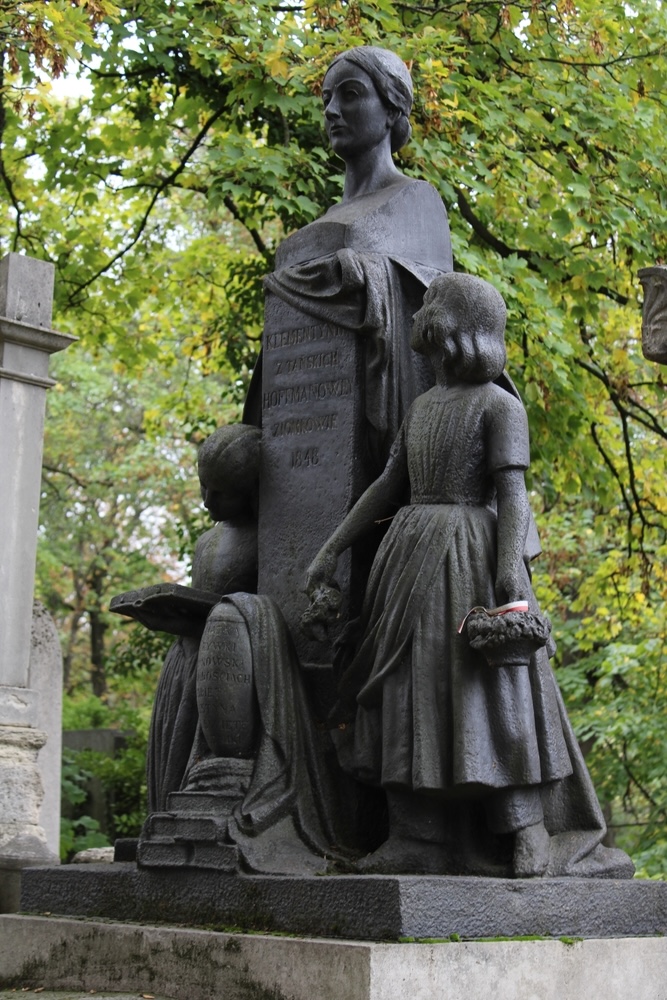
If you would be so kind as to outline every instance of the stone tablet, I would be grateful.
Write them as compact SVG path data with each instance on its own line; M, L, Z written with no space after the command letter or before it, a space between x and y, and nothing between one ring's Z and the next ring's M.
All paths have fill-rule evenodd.
M259 516L259 591L276 599L290 629L302 666L318 668L332 663L334 648L350 619L359 615L368 571L381 534L353 548L339 563L337 581L343 597L340 615L325 642L306 636L299 620L308 603L302 593L306 568L318 550L370 483L382 472L391 446L410 403L433 382L430 366L409 347L412 314L420 307L425 289L437 274L452 269L447 216L440 197L429 184L400 177L395 183L356 200L333 206L326 215L283 241L276 254L276 271L267 277L261 396L262 433ZM315 691L327 683L323 676L313 684Z
M308 603L302 591L305 568L338 522L369 483L363 462L363 419L361 390L363 350L353 330L331 324L319 323L269 294L266 305L262 399L263 436L262 441L259 553L260 591L270 594L281 605L303 664L325 664L330 661L329 645L308 638L300 631L299 620ZM340 566L338 579L347 603L350 588L351 556Z

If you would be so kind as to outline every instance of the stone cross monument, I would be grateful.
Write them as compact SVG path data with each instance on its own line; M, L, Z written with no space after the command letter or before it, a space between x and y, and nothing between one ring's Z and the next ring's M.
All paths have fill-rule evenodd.
M55 383L48 376L49 355L67 347L76 339L51 330L54 265L10 252L0 263L0 516L3 525L0 564L0 912L17 908L20 869L26 865L56 860L59 811L61 660L53 625L42 608L33 613L33 598L46 392Z

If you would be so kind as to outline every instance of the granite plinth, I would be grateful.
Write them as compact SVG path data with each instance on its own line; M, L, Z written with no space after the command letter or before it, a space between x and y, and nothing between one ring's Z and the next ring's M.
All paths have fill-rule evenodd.
M12 993L0 993L0 998L16 997L18 991L53 989L85 990L105 1000L124 999L110 990L130 991L136 996L167 996L175 1000L340 1000L486 1000L588 1000L602 995L606 1000L664 1000L667 977L667 941L663 938L632 938L576 941L538 940L426 943L378 943L239 934L59 918L14 916L0 918L0 987L13 986ZM57 1000L84 1000L79 993L62 996Z
M23 911L85 917L217 926L365 940L397 940L401 938L475 938L528 936L600 938L667 934L667 883L635 880L555 879L514 880L467 877L395 876L249 876L191 869L139 869L133 864L28 869L23 873L21 907Z

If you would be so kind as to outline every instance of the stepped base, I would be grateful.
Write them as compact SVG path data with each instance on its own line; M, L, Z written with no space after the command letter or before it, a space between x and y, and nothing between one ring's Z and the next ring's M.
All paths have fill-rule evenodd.
M182 923L367 940L397 940L403 937L424 938L474 938L530 936L611 937L667 934L667 883L641 880L551 879L516 880L466 877L411 876L279 876L239 875L190 867L142 868L130 864L30 868L23 872L21 903L23 911L135 921Z
M166 812L151 814L146 821L137 847L136 860L141 868L188 868L216 870L232 873L240 870L240 851L228 838L228 820L235 805L240 801L247 790L254 764L252 760L228 758L217 758L205 761L193 770L191 777L192 787L168 795Z

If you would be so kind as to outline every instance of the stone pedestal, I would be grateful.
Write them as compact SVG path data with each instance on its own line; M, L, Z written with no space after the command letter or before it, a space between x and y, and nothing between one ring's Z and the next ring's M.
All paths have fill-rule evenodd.
M54 383L48 376L49 355L69 346L76 339L50 330L53 277L53 265L9 253L0 263L0 425L2 432L0 443L0 508L3 526L3 557L0 568L0 686L25 687L27 682L40 490L43 434L46 392Z
M243 799L252 776L254 761L234 758L215 758L196 764L190 775L188 789L168 795L167 812L151 814L146 821L138 847L137 858L139 865L148 868L189 868L208 869L233 873L240 870L240 858L238 848L227 836L227 826L234 807Z
M59 637L53 620L45 607L40 602L34 602L31 632L31 646L29 676L30 689L39 693L35 726L46 734L46 742L39 752L37 763L44 793L40 809L40 821L49 851L57 858L59 854L60 836L62 744L62 655Z
M405 938L428 939L513 937L531 935L550 937L611 937L667 934L667 883L657 881L564 878L544 879L505 879L462 876L274 876L230 874L220 871L174 868L169 871L120 864L28 869L23 873L21 904L24 911L141 922L155 920L177 924L233 926L248 930L394 942Z
M37 764L37 757L47 738L44 732L25 726L5 726L0 727L0 913L13 912L19 908L21 869L26 866L53 863L58 859L49 851L40 821L40 809L43 797L43 787Z
M37 755L48 737L41 727L59 733L60 719L54 720L54 707L59 706L61 679L57 640L45 622L43 610L33 617L33 597L46 391L54 382L48 375L49 355L67 347L76 339L50 330L54 265L11 253L0 262L0 467L0 518L2 526L3 550L0 562L0 880L7 889L0 898L0 909L8 909L16 895L12 873L23 863L29 865L55 856L49 845L58 846L60 766L58 736L54 738L51 757L42 761L49 785L44 814L40 816L44 792ZM49 844L43 828L49 828Z
M518 1000L664 1000L667 977L667 941L663 938L621 938L602 940L520 940L378 943L291 938L161 926L146 926L45 917L0 917L0 987L29 990L34 987L104 994L115 990L187 1000L270 998L277 1000L440 1000Z

